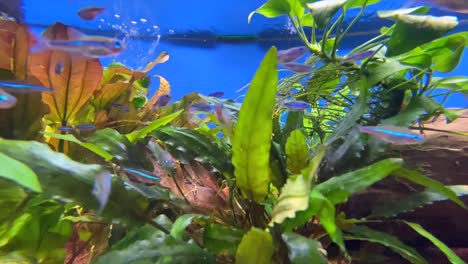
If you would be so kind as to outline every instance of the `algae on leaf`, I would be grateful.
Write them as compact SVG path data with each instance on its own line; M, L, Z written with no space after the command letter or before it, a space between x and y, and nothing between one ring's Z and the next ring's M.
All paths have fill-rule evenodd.
M238 121L235 127L234 139L232 141L232 149L233 153L232 162L235 168L234 173L236 177L236 183L245 197L253 200L258 203L262 202L268 193L270 179L269 170L269 166L271 142L271 136L273 128L272 116L275 105L276 87L278 79L277 62L277 50L273 46L266 55L252 81L240 111Z

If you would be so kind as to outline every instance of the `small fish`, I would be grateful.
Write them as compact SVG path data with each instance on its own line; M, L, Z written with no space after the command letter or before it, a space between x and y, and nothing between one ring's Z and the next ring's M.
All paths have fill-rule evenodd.
M92 20L104 11L105 11L105 8L99 7L87 7L78 11L78 16L84 20L90 21L91 20Z
M211 93L207 96L219 98L223 96L224 96L224 92L215 92Z
M164 95L160 96L156 102L153 107L156 108L162 107L167 105L170 101L172 98L173 97L169 94Z
M79 130L84 131L92 130L96 128L94 124L81 124L74 127Z
M292 62L296 60L302 56L307 52L307 47L305 46L297 46L299 47L295 47L285 50L281 50L277 52L278 62L280 64Z
M354 62L362 60L367 58L370 57L375 54L375 51L373 51L369 50L371 51L366 51L353 55L344 57L342 60L342 62Z
M286 63L282 65L289 70L298 73L307 73L312 71L312 66L304 64L298 63Z
M8 109L12 108L16 105L17 101L16 97L0 89L0 109Z
M302 111L306 109L311 107L311 106L308 102L300 101L290 101L288 102L282 103L282 106L287 108L291 111Z
M134 176L136 175L138 177L143 177L143 178L155 181L160 181L161 179L161 178L156 176L152 173L143 169L137 169L127 168L123 168L124 171Z
M166 150L162 148L155 138L152 138L148 143L147 147L151 152L156 159L159 164L165 172L169 175L173 175L173 174L176 170L176 168L174 160L171 154Z
M63 73L64 68L64 64L62 63L57 63L55 66L55 72L56 74L60 74Z
M468 14L468 1L464 0L411 0L402 8L405 8L417 3L428 3L433 5L443 10L450 12L452 12L464 14Z
M64 132L73 131L74 129L74 127L70 126L61 126L57 128L59 131Z
M232 122L230 113L225 109L223 104L216 104L214 110L214 112L218 121L228 129L228 131L231 131L232 126Z
M107 171L103 171L97 175L94 182L92 193L96 198L98 201L100 206L98 212L99 215L105 207L109 198L111 190L111 174Z
M72 28L68 28L68 40L49 40L37 35L36 38L37 44L32 47L31 52L40 52L47 49L65 51L63 52L78 53L89 58L98 58L117 55L123 51L127 46L121 41L115 38L111 38L99 36L87 36L80 32Z
M190 105L190 109L191 111L200 112L208 112L212 111L213 107L211 105L203 104L192 104Z
M6 91L19 92L39 91L40 92L48 92L52 91L52 89L45 87L36 85L28 84L23 82L15 81L0 81L0 89L2 89Z
M415 133L407 128L403 128L389 125L383 125L381 126L359 126L360 133L364 133L369 134L390 143L397 145L419 144L423 142L425 138L423 135Z
M110 105L116 108L120 109L128 113L129 111L130 113L130 109L128 107L121 104L115 103L113 103Z

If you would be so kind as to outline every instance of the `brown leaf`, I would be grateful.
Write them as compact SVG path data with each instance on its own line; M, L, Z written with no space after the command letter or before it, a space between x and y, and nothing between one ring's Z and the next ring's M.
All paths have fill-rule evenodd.
M7 78L26 82L38 85L42 85L36 78L29 73L27 65L30 47L35 42L26 25L17 23L13 21L0 20L0 68L8 72ZM17 99L17 103L13 108L9 109L0 110L0 136L5 138L16 139L38 139L38 133L42 128L41 118L50 110L42 101L40 92L22 93L11 92Z
M164 63L169 60L169 53L165 52L161 52L159 56L152 62L148 63L146 67L141 71L135 71L133 75L134 79L137 80L142 78L147 75L148 72L158 64L160 64Z
M102 67L98 59L89 59L77 54L72 54L61 51L53 50L47 50L42 52L31 55L29 68L31 72L43 85L52 89L53 93L43 93L42 99L50 107L51 112L48 118L52 121L64 124L73 123L75 120L81 118L75 116L80 109L86 104L98 87L102 77ZM57 22L44 33L44 37L51 40L65 40L69 39L68 32L69 27ZM55 70L57 64L63 64L63 71L57 74Z

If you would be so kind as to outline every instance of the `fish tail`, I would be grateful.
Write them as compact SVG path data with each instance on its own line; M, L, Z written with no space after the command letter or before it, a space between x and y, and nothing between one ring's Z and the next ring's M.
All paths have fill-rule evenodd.
M42 35L31 32L32 35L35 41L33 45L31 46L30 51L30 52L34 53L38 53L43 51L49 48L49 40L42 36Z

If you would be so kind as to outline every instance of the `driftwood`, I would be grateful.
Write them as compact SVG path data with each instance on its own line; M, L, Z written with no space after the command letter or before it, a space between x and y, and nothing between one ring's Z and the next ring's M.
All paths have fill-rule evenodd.
M399 153L408 166L422 170L426 176L448 185L468 185L468 137L433 131L424 131L427 140L421 145L413 146L393 147L392 154ZM445 201L432 204L401 215L398 217L419 223L454 250L459 256L468 262L468 226L466 222L468 218L468 211L449 201ZM349 217L364 217L369 215L371 206L387 199L402 199L410 194L423 189L416 185L396 180L392 177L376 184L366 191L354 196L346 205L345 209ZM405 225L392 223L383 225L376 225L375 228L395 234L404 242L414 247L432 263L448 263L444 255L427 240L414 232ZM424 127L441 130L455 131L468 133L468 109L450 109L458 111L461 115L458 119L451 123L447 123L444 116L440 116L434 120L424 123ZM407 263L394 255L389 263ZM468 195L460 198L468 206ZM372 246L372 252L376 251L378 247Z

